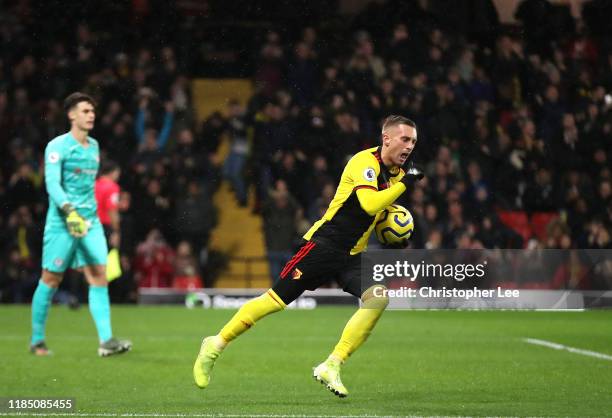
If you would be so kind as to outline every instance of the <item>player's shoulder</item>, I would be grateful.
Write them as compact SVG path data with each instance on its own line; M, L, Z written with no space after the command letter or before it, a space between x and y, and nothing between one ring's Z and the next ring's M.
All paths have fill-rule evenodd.
M99 144L98 141L94 138L90 136L88 136L87 139L89 144L99 148Z
M378 147L373 147L361 151L353 155L349 161L347 165L351 166L362 167L370 167L374 169L378 175L380 171L380 165L379 161L377 157Z
M47 144L47 148L55 148L59 147L64 146L69 136L68 132L51 139Z
M54 138L48 142L45 148L46 161L50 163L55 163L59 161L66 152L66 151L69 146L68 138L69 140L69 133L65 133Z

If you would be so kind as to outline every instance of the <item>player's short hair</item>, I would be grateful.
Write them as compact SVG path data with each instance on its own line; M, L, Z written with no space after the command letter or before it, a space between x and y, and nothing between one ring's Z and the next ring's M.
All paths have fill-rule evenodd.
M100 175L106 175L120 168L118 164L114 161L109 159L106 159L102 161L99 172Z
M83 102L87 102L91 104L96 109L96 103L94 99L90 96L84 93L79 92L75 92L66 97L64 101L64 109L66 113L67 113L80 103Z
M410 119L403 116L397 115L391 115L386 117L382 125L382 132L384 132L390 127L403 124L407 125L416 129L416 123Z

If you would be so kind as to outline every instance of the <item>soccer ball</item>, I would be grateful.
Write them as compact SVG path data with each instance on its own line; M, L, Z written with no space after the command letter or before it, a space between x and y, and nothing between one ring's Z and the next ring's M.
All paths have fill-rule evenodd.
M375 225L375 231L377 239L384 245L390 245L404 243L405 240L409 239L413 232L414 228L414 223L412 215L407 209L397 203L389 206L385 209Z

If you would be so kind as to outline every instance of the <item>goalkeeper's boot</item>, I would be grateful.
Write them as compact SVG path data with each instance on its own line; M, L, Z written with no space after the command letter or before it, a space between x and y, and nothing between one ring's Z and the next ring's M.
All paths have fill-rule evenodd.
M209 385L212 370L217 359L221 353L221 350L214 344L214 337L206 337L203 341L198 355L193 368L193 376L196 384L199 388L204 389Z
M45 342L43 341L38 342L38 343L30 345L30 352L35 355L38 356L48 356L52 354L52 351L47 347Z
M341 381L340 374L340 369L341 363L334 361L328 359L313 369L313 377L318 381L327 386L327 389L336 395L342 398L348 396L348 391Z
M98 349L98 355L102 357L106 357L118 354L121 354L131 350L132 346L132 342L125 340L120 340L112 338L107 341L103 343L101 343Z

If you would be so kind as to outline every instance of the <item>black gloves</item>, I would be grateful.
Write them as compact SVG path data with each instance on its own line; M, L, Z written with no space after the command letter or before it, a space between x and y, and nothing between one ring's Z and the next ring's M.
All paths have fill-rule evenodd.
M417 182L424 178L424 173L419 169L413 166L411 166L406 172L405 176L400 180L406 187L406 189L412 189Z

